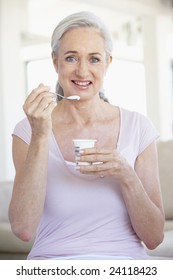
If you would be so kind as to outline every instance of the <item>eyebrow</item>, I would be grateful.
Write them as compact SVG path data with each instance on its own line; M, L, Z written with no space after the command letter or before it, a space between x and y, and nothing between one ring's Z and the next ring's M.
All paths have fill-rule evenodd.
M75 51L71 50L72 51L68 51L64 53L64 55L71 54L76 54L79 52ZM102 54L98 52L92 52L94 53L89 53L89 55L98 55L102 56Z

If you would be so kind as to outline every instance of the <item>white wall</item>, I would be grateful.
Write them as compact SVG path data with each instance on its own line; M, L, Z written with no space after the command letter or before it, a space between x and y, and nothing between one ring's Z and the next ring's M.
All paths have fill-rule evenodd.
M0 12L0 40L1 44L0 55L0 74L0 89L1 111L1 123L0 127L1 131L0 162L0 181L11 179L13 172L14 168L12 163L11 148L11 134L16 121L20 119L22 115L22 111L20 110L24 97L24 75L22 67L22 63L20 59L20 32L22 25L21 19L21 15L23 11L20 7L20 0L16 0L12 1L8 0L1 0L0 3L1 7Z
M173 37L173 23L170 16L165 15L160 15L156 17L146 17L144 21L144 58L146 77L146 87L147 109L148 115L152 120L158 129L162 140L166 140L172 138L172 126L170 125L173 120L172 112L173 106L173 85L171 67L171 60L173 59L173 42L171 42L170 38ZM172 52L168 51L168 46L172 51Z

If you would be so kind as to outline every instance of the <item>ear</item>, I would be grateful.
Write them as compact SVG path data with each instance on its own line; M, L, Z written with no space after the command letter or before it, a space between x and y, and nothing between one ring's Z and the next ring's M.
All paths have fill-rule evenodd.
M109 55L107 63L107 68L109 66L112 61L112 57L113 56Z
M108 58L106 69L107 72L109 66L112 62L112 58L111 54Z
M54 52L51 53L51 54L54 67L57 73L58 73L58 59Z
M110 54L109 59L108 63L110 63L108 64L112 63L112 56Z

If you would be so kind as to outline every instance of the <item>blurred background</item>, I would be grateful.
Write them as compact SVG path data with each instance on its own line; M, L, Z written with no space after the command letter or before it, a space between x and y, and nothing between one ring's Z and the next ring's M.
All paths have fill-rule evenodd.
M51 86L53 92L57 79L57 75L54 70L51 59L51 55L50 40L53 30L60 20L71 13L83 10L91 11L101 17L111 31L114 44L113 62L107 74L104 86L106 95L111 103L124 107L131 110L135 110L148 116L159 131L161 140L168 140L173 138L173 0L87 0L83 1L79 0L0 0L0 121L0 182L8 181L12 181L14 177L14 169L12 161L11 148L12 139L11 134L16 123L25 116L22 109L24 101L29 92L41 82Z

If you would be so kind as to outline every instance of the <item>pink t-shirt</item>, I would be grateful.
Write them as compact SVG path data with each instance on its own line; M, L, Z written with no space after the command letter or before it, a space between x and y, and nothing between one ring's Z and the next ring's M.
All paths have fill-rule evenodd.
M75 169L75 164L70 162L66 162L63 157L52 132L50 142L48 169L47 190L44 208L40 222L37 231L35 242L27 259L48 259L52 258L59 259L78 259L82 258L97 259L124 259L146 259L147 256L141 242L132 227L128 213L122 196L120 187L117 181L110 177L100 178L94 175L84 175ZM117 148L133 168L139 154L158 137L158 133L148 119L143 115L120 108L121 124ZM31 129L28 120L24 119L16 125L13 134L19 137L28 144L30 143L31 133Z

